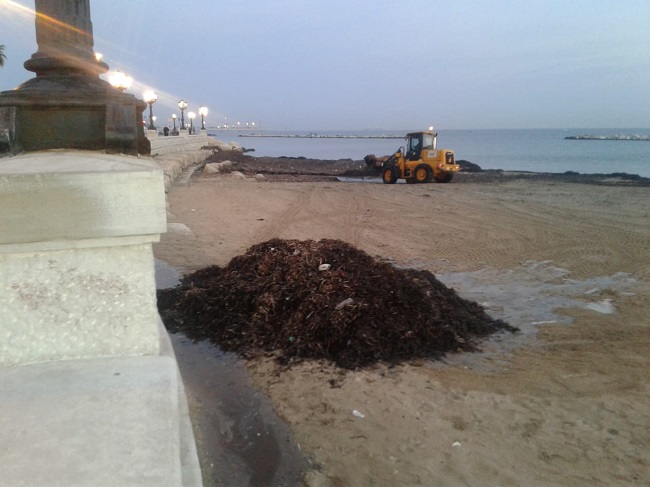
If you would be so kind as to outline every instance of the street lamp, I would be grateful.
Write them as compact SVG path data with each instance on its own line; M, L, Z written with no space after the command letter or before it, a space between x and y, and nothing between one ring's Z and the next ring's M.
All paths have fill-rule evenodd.
M171 117L173 121L173 127L172 134L177 133L176 128L176 122L177 116L176 114L172 114Z
M144 100L149 106L149 116L150 124L147 130L157 130L154 124L154 120L152 106L156 102L157 98L157 94L152 90L148 90L143 93Z
M109 73L109 83L114 87L119 90L123 92L129 88L132 84L133 80L129 75L118 70Z
M184 110L187 108L188 104L183 100L178 101L178 106L181 112L181 117L180 128L181 130L185 130L184 114Z
M190 126L189 133L192 134L193 132L193 120L196 116L196 113L194 112L188 112L188 117L190 120Z
M204 106L203 106L199 108L199 113L201 117L202 123L201 130L205 130L205 117L207 116L208 112L208 108Z

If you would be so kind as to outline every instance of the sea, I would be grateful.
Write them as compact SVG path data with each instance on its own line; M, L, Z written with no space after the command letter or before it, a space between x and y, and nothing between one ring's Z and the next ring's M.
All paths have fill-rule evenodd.
M584 174L609 173L621 173L634 174L650 178L650 140L567 140L568 136L590 135L595 136L639 136L648 138L650 129L516 129L438 130L438 149L450 149L455 152L457 160L466 160L479 165L483 169L560 173L571 171ZM393 154L404 142L403 138L406 133L419 130L387 131L381 130L327 131L216 130L208 129L208 134L224 142L235 142L247 149L255 149L248 155L279 157L283 156L333 160L344 159L360 160L370 153L379 156Z

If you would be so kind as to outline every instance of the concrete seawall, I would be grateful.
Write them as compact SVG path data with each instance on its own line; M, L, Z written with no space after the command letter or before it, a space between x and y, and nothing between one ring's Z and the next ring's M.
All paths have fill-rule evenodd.
M202 131L195 135L187 135L186 133L176 136L161 136L152 131L148 131L147 136L151 144L151 152L152 156L158 156L185 152L189 152L201 149L203 147L216 143L213 138L208 137L206 132Z

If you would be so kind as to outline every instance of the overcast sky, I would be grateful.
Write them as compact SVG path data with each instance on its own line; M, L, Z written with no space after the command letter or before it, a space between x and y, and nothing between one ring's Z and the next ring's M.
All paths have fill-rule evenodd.
M650 128L650 1L646 0L248 0L90 0L96 49L112 69L124 70L138 82L129 91L140 98L145 87L160 93L154 111L159 119L170 117L179 98L185 99L196 112L201 104L209 107L208 125L237 121L261 123L263 128L280 130L395 129L434 126L440 129L469 128ZM0 90L10 90L33 76L21 66L36 50L34 19L12 6L15 2L34 9L33 0L0 1L0 44L5 44L6 64L0 71Z

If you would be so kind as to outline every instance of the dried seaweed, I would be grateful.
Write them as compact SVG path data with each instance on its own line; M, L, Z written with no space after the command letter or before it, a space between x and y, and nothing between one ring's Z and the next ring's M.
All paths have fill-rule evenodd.
M342 241L326 239L301 241L273 239L250 248L245 254L233 258L225 268L212 266L186 276L176 288L159 291L159 308L165 324L171 332L181 331L194 340L208 339L225 350L237 352L244 357L251 357L261 352L276 352L283 363L304 359L327 359L344 368L360 368L379 362L396 363L417 359L439 357L448 352L475 350L480 339L500 330L515 331L507 323L490 318L479 304L462 298L452 289L445 287L431 272L397 268L387 262L378 260Z

